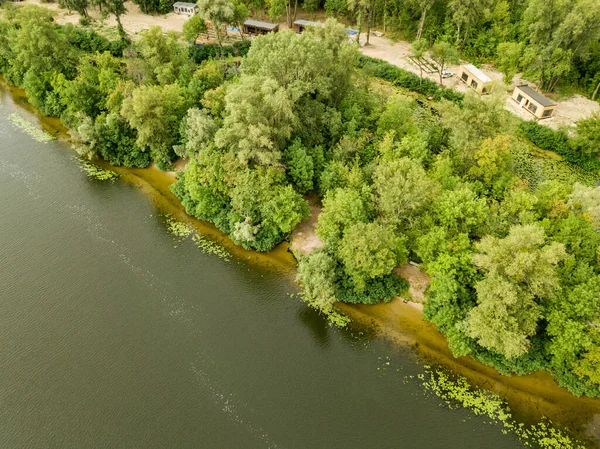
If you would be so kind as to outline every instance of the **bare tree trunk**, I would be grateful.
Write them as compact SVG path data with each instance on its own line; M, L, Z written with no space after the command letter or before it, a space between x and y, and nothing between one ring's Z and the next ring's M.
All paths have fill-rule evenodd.
M364 45L369 45L370 37L371 25L373 18L373 12L374 8L372 7L369 13L367 20L367 33L366 44Z
M423 7L420 21L417 34L416 39L417 40L421 39L426 17L429 7L428 5L427 5Z
M292 19L292 23L288 26L292 27L293 22L295 22L297 16L298 0L295 0L294 14Z
M599 82L592 96L592 101L594 101L596 97L596 96L600 90L600 82Z
M456 45L457 47L460 41L461 25L459 22L457 25L457 34L456 41Z
M358 28L356 42L360 44L360 36L362 29L362 15L363 15L362 11L359 11L358 22Z
M384 1L383 12L383 32L386 33L387 17L387 0Z

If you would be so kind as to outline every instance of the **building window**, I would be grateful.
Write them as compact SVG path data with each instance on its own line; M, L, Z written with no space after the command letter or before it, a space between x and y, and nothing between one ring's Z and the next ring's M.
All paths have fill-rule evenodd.
M463 72L462 75L462 80L466 82L467 82L468 78L468 74L465 72Z
M543 113L543 117L548 117L552 115L553 110L551 109L545 109Z
M516 101L520 104L522 101L524 97L520 94L518 94Z
M537 110L537 106L535 104L531 103L530 103L528 107L529 110L534 114L535 114Z
M474 80L472 80L471 83L471 87L475 89L479 88L478 87L478 83Z

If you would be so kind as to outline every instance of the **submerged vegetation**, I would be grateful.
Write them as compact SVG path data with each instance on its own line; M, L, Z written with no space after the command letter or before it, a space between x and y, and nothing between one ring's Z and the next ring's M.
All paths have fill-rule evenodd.
M332 20L299 36L288 31L256 38L245 56L197 61L189 46L180 44L176 33L163 34L159 27L144 31L136 42L111 42L55 24L48 10L30 6L8 11L0 25L0 72L13 84L21 86L43 113L58 116L71 128L78 151L89 158L100 157L115 165L146 167L152 162L167 170L178 156L190 160L172 188L189 214L212 223L246 249L268 251L284 240L310 212L304 194L315 191L324 205L315 230L325 246L299 261L298 276L304 299L342 325L346 319L336 312L335 301L374 304L405 292L407 284L394 274L396 266L413 260L432 277L423 315L445 335L455 356L468 355L507 374L546 370L576 395L600 396L600 188L593 187L598 175L598 116L582 122L569 133L554 133L520 121L504 109L504 99L499 92L482 101L472 93L460 96L379 61L362 59L341 25ZM212 244L195 235L196 245L211 252ZM171 233L187 233L180 225L172 225Z

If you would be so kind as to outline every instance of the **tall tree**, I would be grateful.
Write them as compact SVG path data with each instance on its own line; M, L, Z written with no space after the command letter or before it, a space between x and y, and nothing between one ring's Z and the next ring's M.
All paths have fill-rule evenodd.
M443 85L443 80L448 64L458 63L459 59L458 52L454 46L449 43L444 41L436 42L431 48L430 51L431 58L437 63L438 67L438 72L440 81L440 85Z
M484 279L475 285L478 305L470 311L467 322L470 336L476 339L480 345L510 358L518 357L528 351L530 344L529 337L535 334L537 324L542 312L540 301L549 298L560 290L556 265L566 257L564 245L555 242L547 243L543 228L537 224L521 226L514 226L506 238L485 237L476 246L478 253L473 256L474 263L485 273Z
M235 17L235 7L233 3L228 0L198 0L197 4L199 9L199 16L211 23L218 45L222 47L222 41L226 34L225 27L227 23L232 23Z

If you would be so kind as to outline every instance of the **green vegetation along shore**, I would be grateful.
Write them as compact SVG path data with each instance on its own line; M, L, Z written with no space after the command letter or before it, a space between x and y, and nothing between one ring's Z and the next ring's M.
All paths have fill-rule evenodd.
M122 38L114 42L73 26L57 26L46 9L29 6L5 11L0 26L0 71L11 84L21 86L43 114L61 117L81 155L102 158L115 165L143 167L153 162L167 170L178 156L190 160L173 189L190 215L209 221L246 249L267 251L285 239L308 214L307 192L316 192L324 205L316 230L325 246L299 261L298 274L305 300L342 325L345 319L334 307L336 301L371 304L389 299L406 289L406 283L392 273L395 267L411 259L432 277L424 314L446 337L455 356L469 355L507 374L547 370L575 395L600 396L600 342L598 313L600 304L599 249L600 189L594 187L598 174L597 116L583 121L569 134L524 123L503 109L503 98L492 96L483 101L473 94L456 95L380 61L360 57L355 44L348 41L344 28L333 20L300 36L287 31L260 37L248 45L217 53L220 58L203 61L173 33L164 35L158 27L149 29L133 44ZM548 149L561 156L547 157Z

